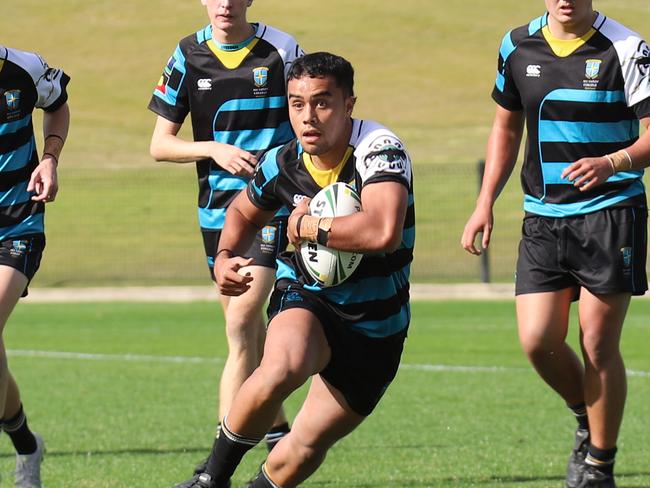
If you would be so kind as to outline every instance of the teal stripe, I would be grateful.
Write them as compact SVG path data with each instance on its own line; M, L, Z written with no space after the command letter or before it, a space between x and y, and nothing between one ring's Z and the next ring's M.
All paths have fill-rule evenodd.
M416 233L415 226L411 226L413 227L403 229L402 236L402 248L413 248L415 243Z
M525 195L524 206L525 211L538 215L560 218L586 214L606 208L610 207L616 204L644 193L645 189L641 180L637 180L624 190L614 195L603 195L587 201L579 202L568 204L560 204L546 203L539 199L529 195Z
M30 163L32 155L35 149L35 141L33 135L31 140L27 143L8 153L0 154L0 173L22 169Z
M542 103L549 101L563 101L574 102L597 103L617 103L626 102L625 92L621 91L589 90L569 89L555 89L547 95Z
M289 279L297 282L297 275L294 269L288 265L284 261L277 260L278 266L276 273L276 280L285 279Z
M500 50L500 55L504 63L516 48L513 42L511 37L512 31L508 31L504 36L501 43Z
M280 149L281 148L277 147L267 153L266 154L261 164L260 168L264 176L267 183L274 179L279 173L279 166L277 160L277 156Z
M268 128L256 130L226 131L218 131L213 133L214 140L221 143L233 145L250 152L263 150L285 143L293 137L293 133L289 122L283 122L276 128Z
M211 170L208 179L209 185L212 190L219 191L241 190L246 188L249 179L232 175L230 173L223 171L217 171Z
M573 182L561 177L561 175L565 168L572 164L571 162L556 162L550 163L546 162L541 165L545 184L562 184L573 185ZM643 175L643 171L634 171L630 172L621 172L609 177L606 181L613 182L631 179L635 178L639 178Z
M44 213L34 215L30 215L18 225L0 228L0 241L3 241L13 237L18 237L26 235L43 233L44 229Z
M639 134L639 128L638 121L633 121L629 120L625 121L609 123L576 122L540 120L539 125L539 142L582 143L592 142L603 143L614 143L637 138Z
M0 135L12 134L21 129L29 125L32 117L30 113L21 119L11 122L0 124Z
M528 32L531 36L541 29L546 25L546 14L543 15L533 20L529 23L529 27Z
M226 102L219 108L215 117L215 122L217 117L221 112L232 111L243 111L260 110L282 108L287 105L287 101L286 97L283 96L279 97L272 97L230 100Z
M206 229L219 230L223 228L225 220L226 209L217 208L219 209L198 208L199 223L201 228Z
M331 301L338 304L355 304L380 300L385 300L395 295L399 285L404 285L393 275L403 275L410 267L410 263L401 270L386 277L371 277L352 282L346 282L333 288L321 288L314 290Z

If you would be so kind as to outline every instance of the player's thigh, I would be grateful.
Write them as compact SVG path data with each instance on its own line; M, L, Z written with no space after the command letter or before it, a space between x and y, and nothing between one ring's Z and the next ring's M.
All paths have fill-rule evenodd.
M227 306L228 315L235 315L242 314L246 315L248 310L252 310L259 314L269 295L275 280L275 269L262 266L248 266L240 269L239 273L244 274L248 274L254 278L250 283L250 287L246 292L239 296L231 297Z
M28 284L28 278L21 271L9 266L0 264L0 333L1 333L8 318L12 311Z
M331 351L322 326L316 314L311 310L304 308L289 308L274 315L268 327L261 367L265 371L274 372L279 375L295 375L304 379L323 370L330 360Z
M565 341L568 329L570 305L576 294L576 289L572 287L556 291L537 293L519 294L516 298L516 303L518 330L520 341L526 350L552 348Z
M304 402L295 419L292 429L292 440L300 447L322 452L328 449L336 442L354 430L366 417L359 414L352 410L341 392L326 382L320 375L313 377L309 391Z

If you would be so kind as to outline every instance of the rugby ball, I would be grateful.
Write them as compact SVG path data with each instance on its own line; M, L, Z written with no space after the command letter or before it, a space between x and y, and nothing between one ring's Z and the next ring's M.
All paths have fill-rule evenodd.
M335 286L343 282L351 276L362 260L363 254L333 249L314 242L303 241L298 248L304 269L317 284L323 287ZM337 182L325 187L314 196L309 205L311 215L321 217L330 217L347 216L362 210L360 197L352 187L342 182Z

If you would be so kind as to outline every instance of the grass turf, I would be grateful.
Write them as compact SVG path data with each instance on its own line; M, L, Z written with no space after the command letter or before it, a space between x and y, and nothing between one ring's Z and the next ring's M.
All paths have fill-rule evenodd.
M45 487L123 487L168 486L188 476L194 463L207 453L215 420L217 380L226 351L222 321L216 304L70 304L52 305L23 303L17 307L6 330L6 343L11 350L10 365L20 384L31 426L45 436L49 451L42 469ZM575 422L560 400L535 376L518 348L512 302L418 302L413 305L413 321L399 374L374 414L357 430L334 447L324 465L304 486L359 487L560 487ZM649 487L650 473L645 435L650 427L650 361L646 350L650 302L638 300L631 307L624 333L623 350L630 370L628 404L619 445L619 485L627 487ZM266 452L262 446L249 453L234 479L237 487L255 473ZM0 473L9 481L13 460L7 438L0 446ZM32 350L96 354L85 359L33 355ZM296 392L286 404L291 418L296 414L305 389ZM570 333L573 344L577 333L574 324ZM185 361L168 359L179 355Z

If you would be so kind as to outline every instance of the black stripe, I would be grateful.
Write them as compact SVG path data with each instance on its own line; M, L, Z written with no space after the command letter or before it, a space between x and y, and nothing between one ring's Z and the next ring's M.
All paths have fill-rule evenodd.
M222 191L216 190L212 192L212 197L208 207L206 208L213 209L218 209L227 208L234 199L240 192L242 190L232 190Z
M289 120L288 111L286 107L281 107L283 108L259 110L233 111L225 111L220 113L214 125L214 130L219 131L252 130L267 128L277 128L280 124Z
M365 255L351 279L354 281L359 281L363 279L374 277L389 277L394 273L400 271L412 262L413 258L413 248L401 248L388 255L382 256Z
M10 206L0 207L0 228L14 226L25 220L29 216L43 213L44 209L44 202L35 202L30 200L26 202Z
M586 191L582 192L572 185L547 185L546 190L545 203L575 203L588 201L601 196L612 196L625 189L638 179L629 179L615 182L608 182Z
M404 224L403 226L405 230L406 229L413 227L415 224L415 210L414 205L410 205L407 209Z
M384 320L400 312L401 308L409 301L409 287L407 283L407 286L396 291L396 294L386 299L380 299L358 303L346 304L337 304L337 307L346 314L351 315L362 315L362 321Z
M8 134L0 135L0 154L5 154L11 152L28 143L31 139L33 135L33 129L31 121L28 125L19 129L15 132Z
M541 115L541 120L550 120L580 122L616 122L636 120L637 118L634 112L627 106L625 102L607 103L592 103L564 101L548 101L543 104Z
M541 149L542 157L544 162L572 162L585 157L598 157L615 152L623 148L630 147L637 139L631 139L626 141L611 143L597 143L593 142L587 143L571 143L549 142L541 143Z
M29 180L32 172L38 165L38 159L33 157L30 161L28 165L17 170L4 172L0 173L0 191L7 191L9 190L18 184Z

